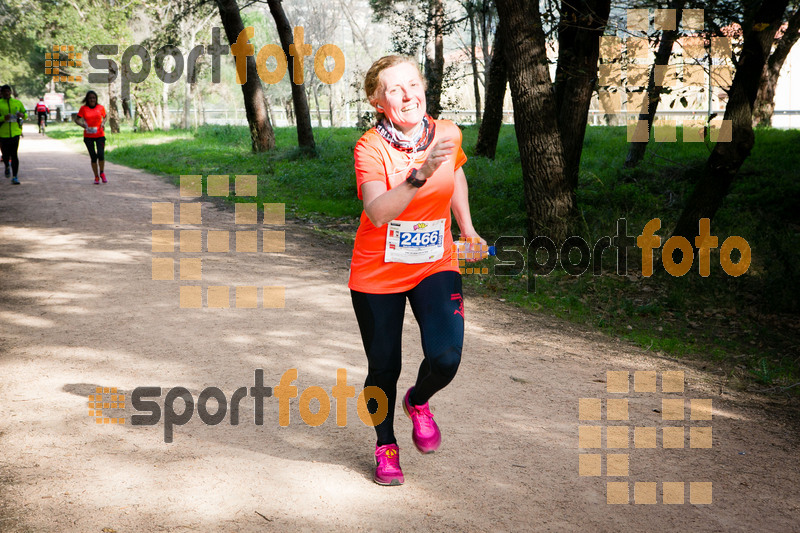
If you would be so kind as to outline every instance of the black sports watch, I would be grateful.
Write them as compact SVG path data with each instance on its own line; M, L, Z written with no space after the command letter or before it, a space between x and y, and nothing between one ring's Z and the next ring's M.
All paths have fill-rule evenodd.
M412 169L406 179L408 183L417 188L421 187L426 183L427 179L421 180L416 178L417 169Z

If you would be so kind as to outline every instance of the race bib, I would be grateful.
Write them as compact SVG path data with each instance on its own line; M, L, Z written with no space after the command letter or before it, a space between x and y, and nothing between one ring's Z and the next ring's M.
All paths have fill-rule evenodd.
M89 134L92 134L97 133L98 129L99 128L94 127L90 127L85 131Z
M444 241L445 219L430 221L392 221L388 223L385 256L385 261L413 264L432 262L441 259L444 253Z

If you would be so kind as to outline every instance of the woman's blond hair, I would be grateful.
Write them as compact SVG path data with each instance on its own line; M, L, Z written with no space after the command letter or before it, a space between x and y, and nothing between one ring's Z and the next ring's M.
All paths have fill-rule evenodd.
M414 66L417 70L423 83L423 87L427 88L426 80L419 70L419 67L414 59L409 56L401 55L389 55L380 58L373 63L366 74L364 84L365 93L370 104L375 106L381 89L380 73L386 69L404 63L408 63ZM376 110L378 120L384 119L384 114Z

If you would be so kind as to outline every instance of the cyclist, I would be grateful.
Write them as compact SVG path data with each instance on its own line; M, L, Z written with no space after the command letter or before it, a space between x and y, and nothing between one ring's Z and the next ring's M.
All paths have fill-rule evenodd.
M37 114L39 127L39 133L44 134L46 129L48 115L50 110L44 102L43 97L40 97L38 102L35 107L35 113Z

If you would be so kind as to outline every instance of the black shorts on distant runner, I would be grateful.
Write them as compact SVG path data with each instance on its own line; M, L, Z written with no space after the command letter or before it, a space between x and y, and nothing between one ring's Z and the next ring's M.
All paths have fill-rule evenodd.
M84 142L89 152L90 157L92 163L96 163L99 160L104 160L104 153L105 137L93 138L88 137L84 137Z

